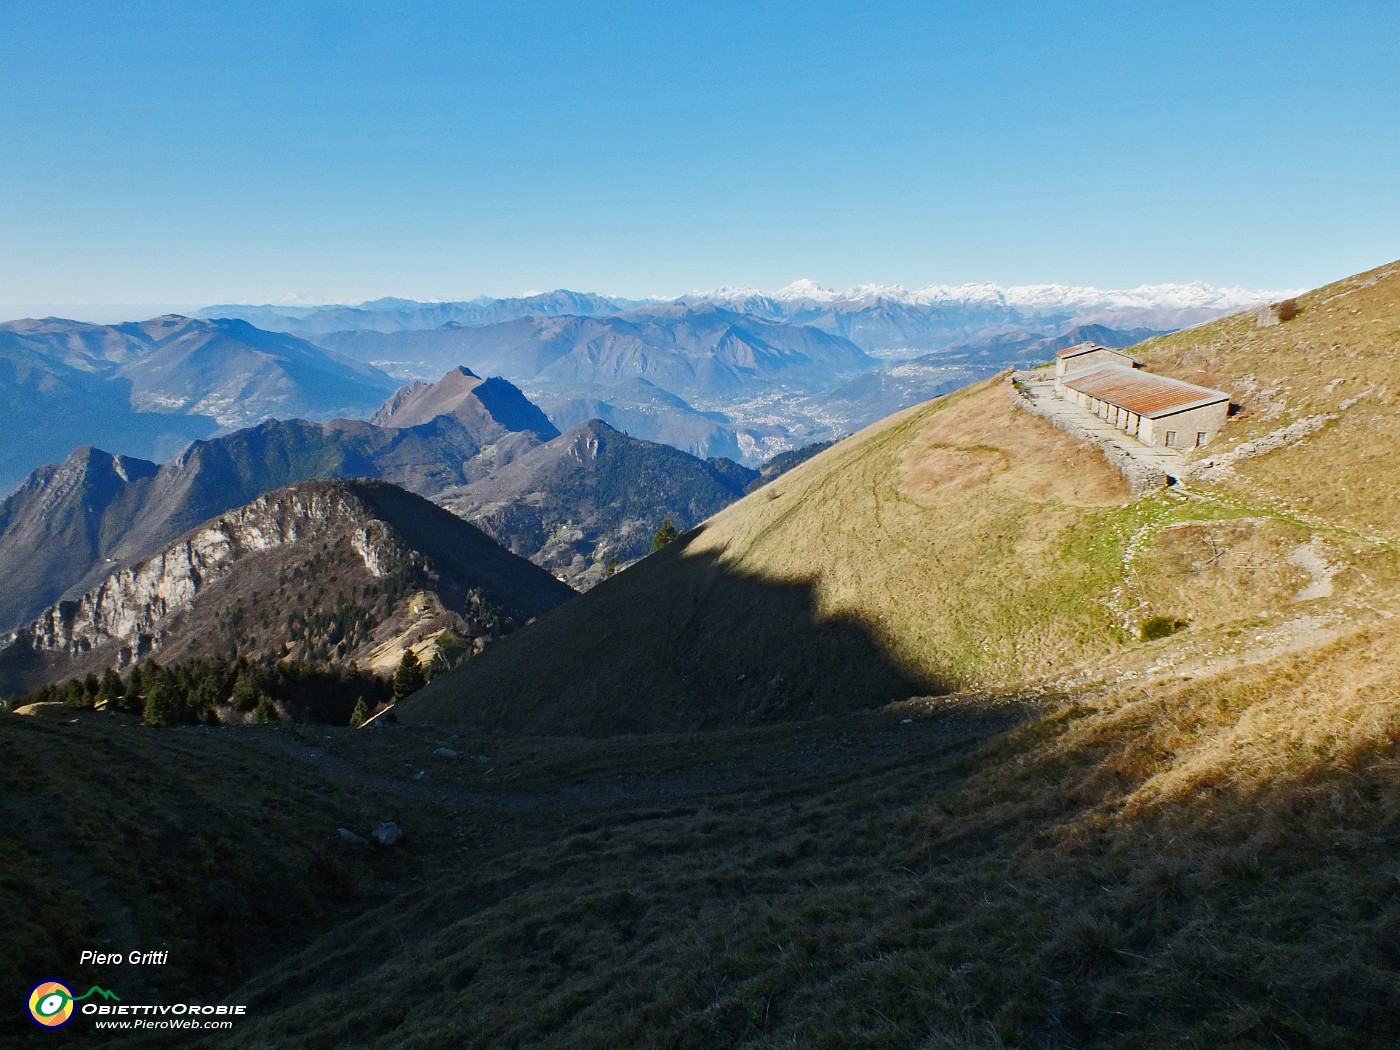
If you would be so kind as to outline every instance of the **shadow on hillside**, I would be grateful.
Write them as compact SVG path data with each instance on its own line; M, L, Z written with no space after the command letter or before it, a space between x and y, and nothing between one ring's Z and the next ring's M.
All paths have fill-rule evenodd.
M594 735L685 730L795 719L877 706L895 699L948 692L946 684L903 664L881 640L878 626L850 616L825 617L817 607L817 578L775 580L733 570L715 552L691 553L700 528L494 647L467 666L435 683L403 707L408 721L457 722L538 732Z

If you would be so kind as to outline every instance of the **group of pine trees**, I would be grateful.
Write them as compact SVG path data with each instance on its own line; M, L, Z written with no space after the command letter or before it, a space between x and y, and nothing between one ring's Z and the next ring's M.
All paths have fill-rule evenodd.
M281 719L346 724L356 705L364 709L361 722L395 694L395 685L380 676L352 665L348 668L319 666L303 662L234 660L219 655L164 666L152 659L136 665L124 676L112 669L44 687L10 700L11 708L39 702L58 702L77 707L103 707L140 715L149 725L169 725L217 721L221 707L264 723Z
M198 658L165 667L153 659L134 666L124 677L114 669L49 685L9 699L10 709L36 703L61 703L78 708L102 708L139 714L147 724L162 726L219 721L222 708L263 723L285 719L360 726L379 709L424 687L432 675L410 648L389 678L352 666L345 668L290 661L257 661L224 657Z

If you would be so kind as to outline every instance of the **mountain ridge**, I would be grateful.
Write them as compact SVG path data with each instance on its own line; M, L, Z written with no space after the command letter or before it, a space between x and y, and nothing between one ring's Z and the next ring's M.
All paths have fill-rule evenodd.
M9 693L51 681L114 668L122 670L153 656L177 660L207 657L302 660L390 669L407 647L429 648L443 631L452 631L454 644L469 648L556 607L574 593L542 570L505 550L475 527L425 499L383 482L359 479L307 481L273 491L207 521L145 559L122 568L76 599L57 603L14 634L0 655L0 692ZM319 613L330 616L319 636L307 634ZM421 615L401 606L413 593L432 595L415 599ZM286 592L290 583L304 591L298 599Z
M597 419L579 424L557 438L536 447L482 479L440 494L441 503L467 520L472 521L510 549L557 573L578 589L586 589L610 575L610 566L623 567L650 552L656 530L667 520L684 531L742 495L759 474L727 459L702 460L668 446L631 437Z
M0 406L6 408L11 427L0 439L0 484L7 492L32 470L84 443L143 458L166 458L193 441L273 416L305 416L321 420L373 410L398 384L380 370L286 334L261 331L240 320L206 321L168 315L139 322L99 325L55 319L0 323ZM51 426L54 418L70 421L62 429Z

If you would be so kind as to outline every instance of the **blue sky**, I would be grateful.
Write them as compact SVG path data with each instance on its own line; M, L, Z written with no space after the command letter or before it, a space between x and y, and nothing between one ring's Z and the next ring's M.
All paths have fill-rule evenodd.
M0 304L199 303L302 297L322 302L394 294L447 299L560 287L639 295L731 284L773 288L805 275L824 284L1059 281L1117 286L1196 279L1258 287L1310 286L1400 257L1400 5L1388 2L1086 3L608 3L19 3L0 8L0 136Z

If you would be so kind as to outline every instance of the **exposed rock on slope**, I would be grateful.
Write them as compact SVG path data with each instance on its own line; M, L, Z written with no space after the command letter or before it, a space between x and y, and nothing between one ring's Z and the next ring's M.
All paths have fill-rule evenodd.
M224 653L379 665L396 658L405 645L425 642L450 629L459 648L516 626L557 606L573 593L544 572L504 550L472 526L413 494L376 481L309 482L276 491L208 522L150 558L120 570L82 597L52 607L18 633L1 661L12 671L8 690L107 666L123 667L157 652L170 659Z
M0 629L13 629L62 597L76 597L116 567L150 555L186 530L278 487L317 477L380 477L426 497L481 476L498 464L538 444L548 422L516 404L524 398L502 381L492 379L487 384L496 415L469 390L454 399L452 414L436 414L412 425L389 406L382 414L395 425L383 427L356 421L274 421L191 445L185 452L161 466L82 448L61 465L41 468L0 505ZM417 390L418 403L432 401L436 387ZM517 421L529 429L510 431Z
M414 382L400 389L370 420L377 426L394 428L410 427L427 423L440 416L451 416L468 429L479 442L487 444L514 433L529 433L542 442L557 437L559 432L538 407L528 400L518 388L501 378L482 379L464 366L450 369L437 383Z

